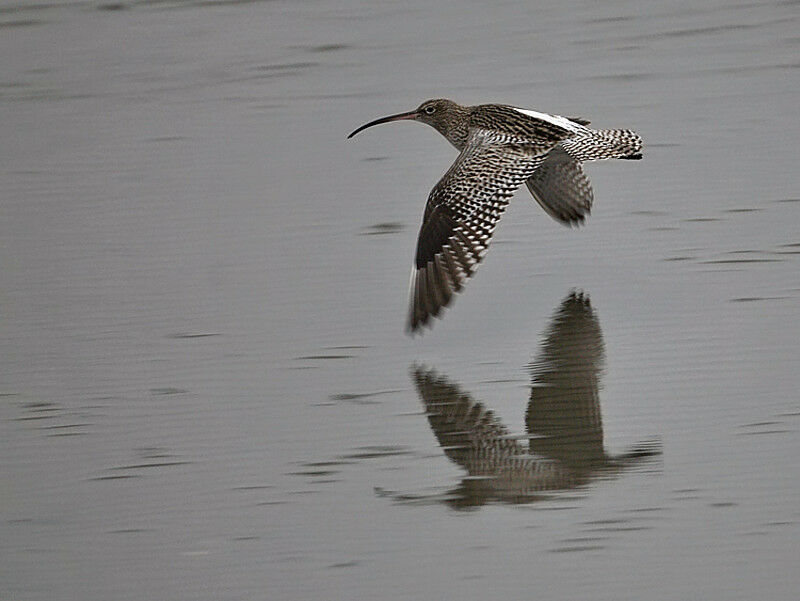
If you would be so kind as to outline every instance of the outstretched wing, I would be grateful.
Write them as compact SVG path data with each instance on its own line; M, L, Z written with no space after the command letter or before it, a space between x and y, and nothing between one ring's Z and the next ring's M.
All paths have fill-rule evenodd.
M574 158L557 145L547 156L543 163L525 183L534 198L551 217L565 225L580 225L589 214L593 200L593 193L591 185L579 161Z
M430 193L418 239L415 264L411 275L409 329L412 333L426 324L451 302L454 292L459 292L487 251L492 234L512 195L536 170L554 143L533 144L515 139L510 136L476 128L471 133L466 145L454 163Z
M479 505L492 500L515 502L534 501L538 492L574 487L573 475L557 462L545 458L531 457L526 450L490 410L446 378L438 375L435 371L416 366L413 373L413 378L422 401L432 430L444 452L451 460L465 469L468 476L454 493L459 498L454 500L463 505Z
M573 291L563 301L553 317L541 345L541 350L531 366L532 382L530 398L526 413L526 427L531 436L530 447L533 452L555 460L573 469L599 468L607 461L603 445L603 431L599 395L600 383L604 361L604 342L600 324L587 295Z
M446 378L439 375L435 371L416 365L412 374L417 391L423 402L427 418L437 440L449 458L467 470L470 476L493 476L506 464L510 465L527 451L510 433L503 423L488 409Z

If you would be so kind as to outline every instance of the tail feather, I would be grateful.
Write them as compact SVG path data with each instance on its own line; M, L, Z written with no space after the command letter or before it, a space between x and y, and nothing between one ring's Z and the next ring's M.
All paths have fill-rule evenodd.
M579 135L563 140L560 144L565 151L578 161L583 161L607 159L641 159L642 142L641 137L635 132L631 130L619 130L588 130L586 134Z

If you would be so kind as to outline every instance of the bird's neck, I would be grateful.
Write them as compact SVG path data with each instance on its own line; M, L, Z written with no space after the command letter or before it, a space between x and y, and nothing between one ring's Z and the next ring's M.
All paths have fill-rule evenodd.
M466 145L469 134L469 129L470 107L459 106L453 109L449 119L436 128L457 150L461 151Z
M461 151L466 145L468 134L468 127L466 121L461 125L451 128L446 132L442 132L446 138L457 150Z

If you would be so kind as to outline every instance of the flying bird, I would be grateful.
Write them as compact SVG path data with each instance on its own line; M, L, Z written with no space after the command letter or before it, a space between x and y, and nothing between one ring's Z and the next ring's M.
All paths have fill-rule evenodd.
M412 120L431 125L461 153L429 194L418 238L415 260L411 275L408 331L413 334L432 322L462 288L486 253L494 230L513 193L524 183L535 199L550 216L565 225L580 225L589 213L594 198L591 185L580 163L603 159L641 159L642 142L640 136L631 130L596 130L588 128L589 122L581 118L560 116L499 104L463 106L447 99L432 99L424 102L415 110L374 120L356 129L348 138L371 126L394 121Z

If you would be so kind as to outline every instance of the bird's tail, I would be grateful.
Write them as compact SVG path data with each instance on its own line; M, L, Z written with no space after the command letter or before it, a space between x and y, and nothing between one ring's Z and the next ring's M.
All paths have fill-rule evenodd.
M568 154L580 162L584 161L606 159L629 159L634 160L641 159L642 141L640 136L632 130L612 129L614 130L589 130L584 134L575 136L562 141L561 145Z

